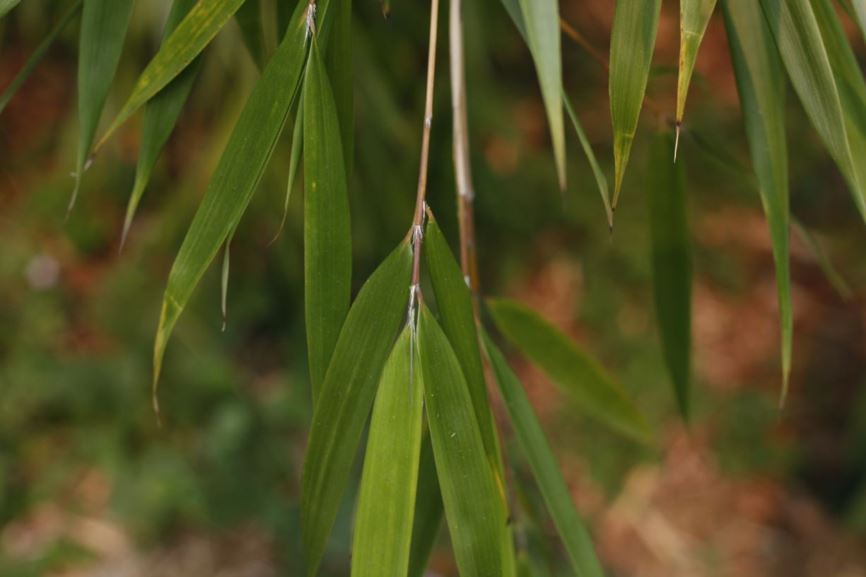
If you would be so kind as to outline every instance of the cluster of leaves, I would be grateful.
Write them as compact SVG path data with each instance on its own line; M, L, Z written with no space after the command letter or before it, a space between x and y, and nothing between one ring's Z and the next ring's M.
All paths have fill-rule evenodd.
M82 176L104 142L138 110L145 108L138 167L122 235L125 239L155 163L175 125L197 75L202 51L231 17L236 17L261 74L241 113L168 276L154 350L154 394L169 337L205 271L223 248L223 304L227 290L229 245L289 118L295 118L285 208L302 160L304 181L304 284L307 348L314 409L303 473L302 525L307 574L316 574L369 419L369 430L355 521L353 575L420 574L443 514L462 575L513 575L517 572L499 440L490 409L483 365L488 364L574 568L579 575L601 575L588 534L574 508L539 423L520 384L481 322L470 290L431 212L386 259L351 300L352 256L348 194L353 155L351 1L300 0L291 13L281 2L274 23L267 20L254 0L174 0L161 48L141 74L128 100L99 142L94 138L122 51L133 0L73 0L51 33L0 98L1 111L61 29L81 11L78 81L80 132L73 206ZM858 208L866 215L866 175L857 160L866 146L866 86L830 0L722 0L722 7L758 186L771 229L779 288L785 391L790 367L792 333L788 249L789 207L784 118L785 70L808 115L852 190ZM644 101L662 0L617 3L610 52L610 89L614 142L614 195L609 195L605 177L563 89L558 4L553 0L502 0L535 61L549 123L560 186L566 186L564 110L568 113L594 174L611 227ZM716 0L682 0L680 77L676 115L677 141L663 133L656 142L648 188L656 303L666 358L682 413L689 413L691 271L685 189L680 165L667 160L676 153L691 73ZM490 300L485 308L497 329L592 415L639 443L652 439L648 425L622 389L568 339L532 311L512 301ZM420 291L418 263L421 252L433 292L429 306ZM864 16L864 2L855 2L856 16ZM16 3L0 3L0 16Z

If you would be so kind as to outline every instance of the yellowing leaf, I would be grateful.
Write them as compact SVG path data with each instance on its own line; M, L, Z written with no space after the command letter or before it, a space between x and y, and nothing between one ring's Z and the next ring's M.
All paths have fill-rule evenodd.
M680 48L678 80L676 118L678 127L682 123L690 83L699 49L708 24L716 4L716 0L680 0Z

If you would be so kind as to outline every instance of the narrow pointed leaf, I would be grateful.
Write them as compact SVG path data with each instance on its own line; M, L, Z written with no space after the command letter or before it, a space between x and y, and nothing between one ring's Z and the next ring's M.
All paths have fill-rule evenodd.
M418 342L421 367L423 373L427 417L447 523L455 556L461 577L489 576L498 577L502 574L505 553L502 549L502 534L507 530L507 520L504 503L492 470L486 462L484 446L465 379L458 360L446 336L426 307L422 307L418 331Z
M153 169L160 154L175 126L185 103L191 91L200 67L200 59L197 59L188 67L146 105L144 113L142 134L133 189L127 207L120 246L124 244L138 206L150 179ZM174 0L166 23L164 39L168 37L198 0Z
M690 406L691 342L691 286L692 282L690 245L682 164L670 163L670 151L674 141L668 134L656 137L649 160L647 193L649 209L654 302L666 364L674 387L674 391L682 416L688 419Z
M346 319L315 405L303 470L302 501L301 517L304 549L308 576L315 576L347 484L364 426L374 400L381 373L407 309L412 258L408 244L404 242L384 261L363 286Z
M338 116L347 183L351 181L354 157L354 81L352 30L352 0L343 0L335 7L336 11L333 21L333 26L329 36L325 60L328 76L331 81Z
M98 148L136 111L183 71L204 49L240 7L244 0L199 0L173 32L162 44L159 51L150 62L139 77L130 96L100 141ZM296 33L299 26L303 34L304 21L295 19ZM304 8L296 8L296 12L302 12ZM112 3L117 0L104 0ZM300 46L300 42L292 48Z
M349 307L351 287L351 237L345 166L343 162L339 121L332 91L319 51L318 42L313 42L304 83L303 106L304 169L305 191L304 201L305 313L309 364L314 402L326 371L343 322Z
M266 53L264 41L262 21L262 11L261 0L245 0L237 10L235 14L235 19L241 32L241 36L249 54L253 61L260 70L264 67L266 60Z
M20 3L20 0L0 0L0 18L6 15L6 14Z
M866 37L866 0L852 0L852 2L856 18L858 24L865 39Z
M698 53L702 40L716 4L716 0L680 0L680 47L677 96L676 119L678 126L682 123L689 87Z
M423 438L419 469L418 485L416 499L409 568L407 575L411 577L424 577L428 561L440 529L444 510L434 459L432 445L428 434Z
M372 414L361 482L354 532L351 576L356 577L406 576L409 564L422 435L423 389L421 371L410 371L410 355L418 355L408 326L398 339L383 370Z
M79 46L78 91L79 139L76 166L76 182L70 203L70 208L74 205L82 176L105 103L109 93L120 58L133 6L133 0L84 0Z
M810 0L760 0L767 23L773 34L792 84L810 120L848 183L860 212L866 211L864 204L864 180L859 172L866 171L864 163L855 160L846 125L846 120L842 108L842 101L828 54Z
M647 85L660 15L661 0L617 0L612 31L610 54L609 91L614 141L615 183L612 207L616 208L638 123Z
M72 0L55 25L43 39L26 62L22 68L0 95L0 115L11 99L41 61L59 34L73 18L77 15L81 8L83 0Z
M723 7L733 65L754 169L759 185L759 191L770 230L776 273L781 333L781 348L783 383L783 399L786 393L791 360L793 331L789 255L789 233L790 223L788 161L784 113L786 96L784 70L771 34L762 14L760 5L751 0L723 0Z
M286 223L292 193L295 182L303 148L303 97L300 97L298 104L297 113L293 129L289 168L285 195L284 199L282 217L276 234L270 243L274 243L281 233Z
M553 327L533 310L517 302L504 299L488 299L487 304L495 324L504 336L566 392L581 408L594 417L630 437L643 442L649 440L650 432L644 419L620 385L607 376L602 368L565 335Z
M525 28L525 36L533 58L537 72L550 128L560 187L564 190L566 181L564 124L561 95L562 80L561 45L559 27L559 9L557 0L519 0L520 11Z
M288 35L260 77L248 99L231 135L172 267L163 299L162 309L154 347L154 403L156 406L156 387L168 338L197 284L231 231L237 226L262 175L287 118L291 104L294 100L307 51L304 28L295 26L292 33ZM304 18L303 6L299 6L294 18L303 24ZM320 0L320 9L328 0Z
M812 0L812 5L838 89L852 161L853 177L849 178L852 193L862 216L866 219L866 165L863 161L866 156L866 86L861 69L843 29L833 6L829 0Z
M603 573L595 552L590 535L575 507L566 484L557 465L555 458L538 419L520 382L501 353L486 333L482 333L488 358L519 443L531 467L545 503L567 552L573 569L578 577L602 577Z

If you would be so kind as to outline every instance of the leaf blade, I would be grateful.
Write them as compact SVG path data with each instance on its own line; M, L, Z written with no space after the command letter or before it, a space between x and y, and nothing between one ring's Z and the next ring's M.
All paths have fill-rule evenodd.
M650 436L650 430L643 418L621 387L606 375L599 365L583 352L567 337L548 323L534 311L519 303L505 299L487 299L487 305L496 326L509 341L538 366L555 382L586 412L620 432L637 441L646 442Z
M304 462L301 505L302 533L308 576L315 575L347 483L366 420L373 402L382 368L390 351L406 309L411 271L411 252L405 240L379 267L365 283L350 310L341 332L316 403Z
M521 446L529 462L547 507L567 552L575 573L580 577L600 577L604 574L596 556L590 535L575 507L545 435L519 380L508 365L504 357L486 333L482 332L485 348L507 411Z
M691 336L691 269L690 246L682 165L670 163L669 152L674 141L667 135L656 137L650 156L649 180L647 190L651 239L651 259L653 275L653 293L657 320L660 332L665 360L681 414L687 420L690 412Z
M424 375L426 410L436 466L446 518L458 567L462 577L486 576L497 577L502 574L504 559L501 534L507 529L505 509L493 472L486 462L484 446L467 387L459 362L446 336L426 307L422 307L418 330L418 344L421 368Z
M677 103L676 108L676 121L678 127L682 124L688 92L695 64L700 46L716 4L716 0L680 0L680 52L678 74Z
M343 161L339 121L333 93L319 52L318 43L313 41L304 83L303 100L304 178L305 184L304 207L304 244L305 312L308 352L313 397L315 402L349 306L351 287L351 235L345 166Z
M612 209L616 209L621 191L623 181L639 119L648 81L660 14L661 0L645 0L640 2L617 0L611 37L609 83L609 91L612 123L614 134L614 153L615 173Z

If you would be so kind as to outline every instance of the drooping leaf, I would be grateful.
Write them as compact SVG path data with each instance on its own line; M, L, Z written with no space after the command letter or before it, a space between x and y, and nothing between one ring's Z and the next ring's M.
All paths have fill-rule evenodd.
M866 155L866 81L832 4L827 0L812 0L812 5L837 85L852 160L853 178L849 178L852 193L862 216L866 219L866 163L862 162Z
M244 107L231 135L172 267L165 292L154 348L154 405L157 410L156 387L168 338L200 279L231 231L236 227L254 192L281 132L294 99L307 52L306 34L303 26L295 26L280 46L257 82ZM304 24L304 6L300 4L294 18ZM327 4L328 0L320 0L320 11Z
M363 286L347 316L315 405L303 470L302 501L301 516L304 548L308 577L315 575L344 492L367 417L374 400L381 373L407 309L412 258L408 243L404 242L383 262Z
M130 96L98 144L97 149L137 110L168 84L193 62L239 8L245 0L199 0L173 32L162 44L159 51L150 62L139 77ZM295 18L295 33L304 33L305 21ZM297 7L296 12L303 13L304 7ZM297 49L301 42L292 47ZM112 3L116 0L103 0Z
M638 123L648 80L660 14L661 0L617 0L611 37L609 83L609 91L614 142L615 182L612 209L616 208Z
M354 160L354 79L352 31L352 0L343 0L337 7L329 37L325 60L326 67L333 91L340 131L347 183L351 182Z
M791 82L809 118L849 185L858 208L866 215L866 196L864 187L866 183L861 172L866 172L866 164L855 160L856 156L850 142L842 101L828 53L810 0L760 0L767 23L774 37Z
M15 77L0 95L0 113L1 115L10 100L27 79L45 55L59 34L66 26L78 13L81 8L83 0L73 0L68 6L55 25L40 43Z
M569 99L563 90L563 103L577 135L581 146L592 170L602 201L609 228L613 228L613 214L610 202L607 180L598 162L587 137Z
M716 4L716 0L680 0L680 47L676 115L678 131L683 119L689 87L698 53L702 40Z
M602 368L565 335L553 327L534 311L519 303L504 299L488 299L487 304L495 324L504 336L566 392L581 408L594 417L635 440L646 442L650 436L649 428L644 419L620 385L607 376Z
M425 390L426 411L447 524L461 577L489 576L497 577L501 575L507 553L502 548L502 535L507 529L505 505L492 470L485 457L484 445L474 412L466 381L457 358L445 334L426 307L422 307L418 330L418 345Z
M518 0L525 29L525 37L535 63L550 128L560 188L564 190L566 182L565 147L564 125L561 95L562 79L561 46L559 27L559 8L557 0Z
M286 190L284 198L282 217L276 234L270 243L274 243L281 233L286 223L292 192L296 180L298 165L299 167L303 145L303 95L301 95L298 104L296 117L292 135L292 141L290 153L290 160Z
M808 229L795 219L792 220L793 229L806 245L812 254L825 277L830 284L842 299L846 301L850 301L854 295L852 288L847 281L837 269L819 241Z
M754 169L759 184L758 188L770 230L776 273L781 333L781 348L783 383L782 398L786 395L791 362L793 325L789 258L789 225L790 219L788 161L784 113L786 96L784 69L770 31L763 17L760 5L751 0L723 0L723 8L734 70Z
M422 375L417 371L410 372L410 355L417 355L409 327L405 327L385 365L380 381L372 414L359 495L354 531L351 576L358 577L405 576L409 565L422 435L423 392Z
M865 39L866 37L866 0L852 0L853 7L855 15L855 18Z
M191 90L200 67L200 59L196 59L192 64L183 71L145 106L141 140L134 184L127 207L121 239L121 247L124 245L136 211L150 178L154 165L173 130ZM167 38L193 6L197 0L174 0L165 27L164 39Z
M692 283L690 245L682 164L670 163L670 149L674 140L667 134L656 137L649 159L647 193L649 208L651 258L653 277L653 288L656 316L659 327L665 359L682 416L688 419L690 407L691 345L691 287Z
M507 411L522 449L531 467L545 503L567 552L573 568L578 577L602 577L603 573L587 529L575 507L540 423L519 380L508 365L506 360L487 334L482 332L486 351Z
M609 208L610 204L607 182L581 125L571 105L563 88L561 88L561 94L564 105L577 134L581 147L589 162L596 180L597 185L603 201L608 220L608 224L612 227L612 213ZM500 0L524 40L528 44L528 39L526 27L519 4L519 0Z
M261 0L245 0L236 11L235 15L235 19L241 32L241 36L249 54L253 61L259 69L263 68L266 61L266 52L264 43Z
M425 435L422 445L420 461L414 520L408 577L423 577L427 566L428 560L438 535L444 510L435 465L432 446L429 435Z
M349 307L351 288L351 245L350 220L345 168L342 155L340 128L334 98L317 43L313 41L304 84L303 101L304 174L305 188L304 203L305 313L309 364L314 402L326 371L343 322Z
M84 0L79 45L78 84L78 101L79 135L74 188L69 205L70 211L76 200L82 175L88 159L95 134L120 58L133 5L133 0Z
M0 18L6 15L6 14L20 3L20 0L0 0Z

